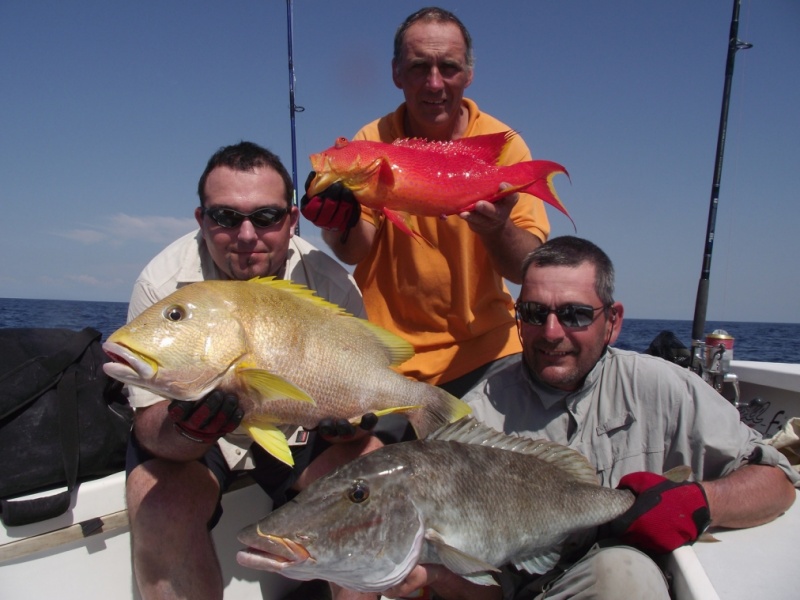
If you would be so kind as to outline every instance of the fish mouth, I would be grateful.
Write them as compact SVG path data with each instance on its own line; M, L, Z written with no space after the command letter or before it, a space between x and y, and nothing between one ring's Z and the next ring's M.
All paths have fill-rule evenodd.
M316 175L309 185L309 186L305 194L310 198L319 194L333 184L341 181L341 177L338 176L330 170L329 159L325 158L325 162L320 169L316 169Z
M103 365L104 372L111 377L123 381L146 381L152 379L158 371L158 365L154 360L123 345L118 343L107 341L102 346L103 351L107 354L111 361Z
M277 572L308 562L312 564L316 562L304 546L290 539L269 534L262 534L258 532L258 548L250 546L244 550L240 550L237 554L237 562L243 566L256 569Z

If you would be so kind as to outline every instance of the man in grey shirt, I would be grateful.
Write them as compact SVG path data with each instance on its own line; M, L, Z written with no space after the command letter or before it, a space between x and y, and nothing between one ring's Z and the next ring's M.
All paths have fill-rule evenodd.
M792 505L799 477L780 453L763 442L759 434L740 422L738 411L697 375L663 359L608 347L618 338L623 318L623 305L613 300L614 276L612 263L602 250L587 240L568 236L551 239L528 256L523 265L523 283L516 307L524 358L483 381L464 397L478 419L505 433L552 440L580 451L595 466L602 486L629 488L638 498L630 510L611 525L609 533L622 543L593 545L593 539L581 539L570 559L541 577L507 570L501 577L502 588L474 586L438 565L417 566L404 583L389 591L389 596L401 596L426 584L445 599L462 597L507 599L556 598L669 598L666 581L649 554L664 553L696 540L708 525L735 528L756 526L776 518ZM693 482L674 483L657 474L682 465L691 466Z

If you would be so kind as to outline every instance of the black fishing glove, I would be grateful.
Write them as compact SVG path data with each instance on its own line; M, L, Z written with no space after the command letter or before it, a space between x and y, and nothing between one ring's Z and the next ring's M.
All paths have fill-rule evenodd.
M354 437L358 429L346 419L338 419L326 418L319 421L317 428L320 435L327 438L343 438L345 439ZM374 429L378 422L378 417L373 413L366 413L361 419L358 428L367 431Z
M243 409L239 407L238 398L232 394L224 394L220 391L215 390L198 401L185 401L173 400L168 407L168 413L177 431L189 440L204 443L214 443L222 436L233 431L240 423L244 415Z
M339 182L328 187L317 195L310 198L305 193L300 202L301 213L310 221L321 228L346 233L351 228L358 223L361 212L361 207L352 192ZM306 179L305 187L306 193L316 174L313 170Z

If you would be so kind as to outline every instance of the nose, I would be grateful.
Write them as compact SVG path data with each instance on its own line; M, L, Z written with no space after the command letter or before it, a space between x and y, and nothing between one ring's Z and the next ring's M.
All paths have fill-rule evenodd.
M441 74L437 67L433 66L430 70L428 74L427 81L427 87L430 89L437 90L443 88L443 79Z
M245 218L239 226L238 235L239 240L249 242L256 240L258 236L257 235L255 228L249 219L250 218Z
M564 330L556 315L552 312L547 315L546 322L542 325L543 335L547 340L559 340L564 337Z

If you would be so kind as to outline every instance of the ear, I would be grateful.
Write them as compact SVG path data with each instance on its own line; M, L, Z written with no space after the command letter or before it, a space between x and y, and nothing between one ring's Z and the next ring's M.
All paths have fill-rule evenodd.
M391 63L392 69L392 79L395 85L398 89L402 89L402 84L400 80L399 73L399 64L394 58Z
M202 207L196 207L194 213L195 218L200 228L202 229L204 216L203 209Z
M299 209L293 204L290 208L289 215L290 237L293 237L295 232L297 223L299 219L300 213Z
M621 330L624 312L624 308L622 304L616 301L610 308L608 322L609 334L608 332L609 339L608 343L613 344L619 336Z
M465 89L470 86L473 80L474 72L474 67L470 68L469 67L469 72L467 81L465 85Z

